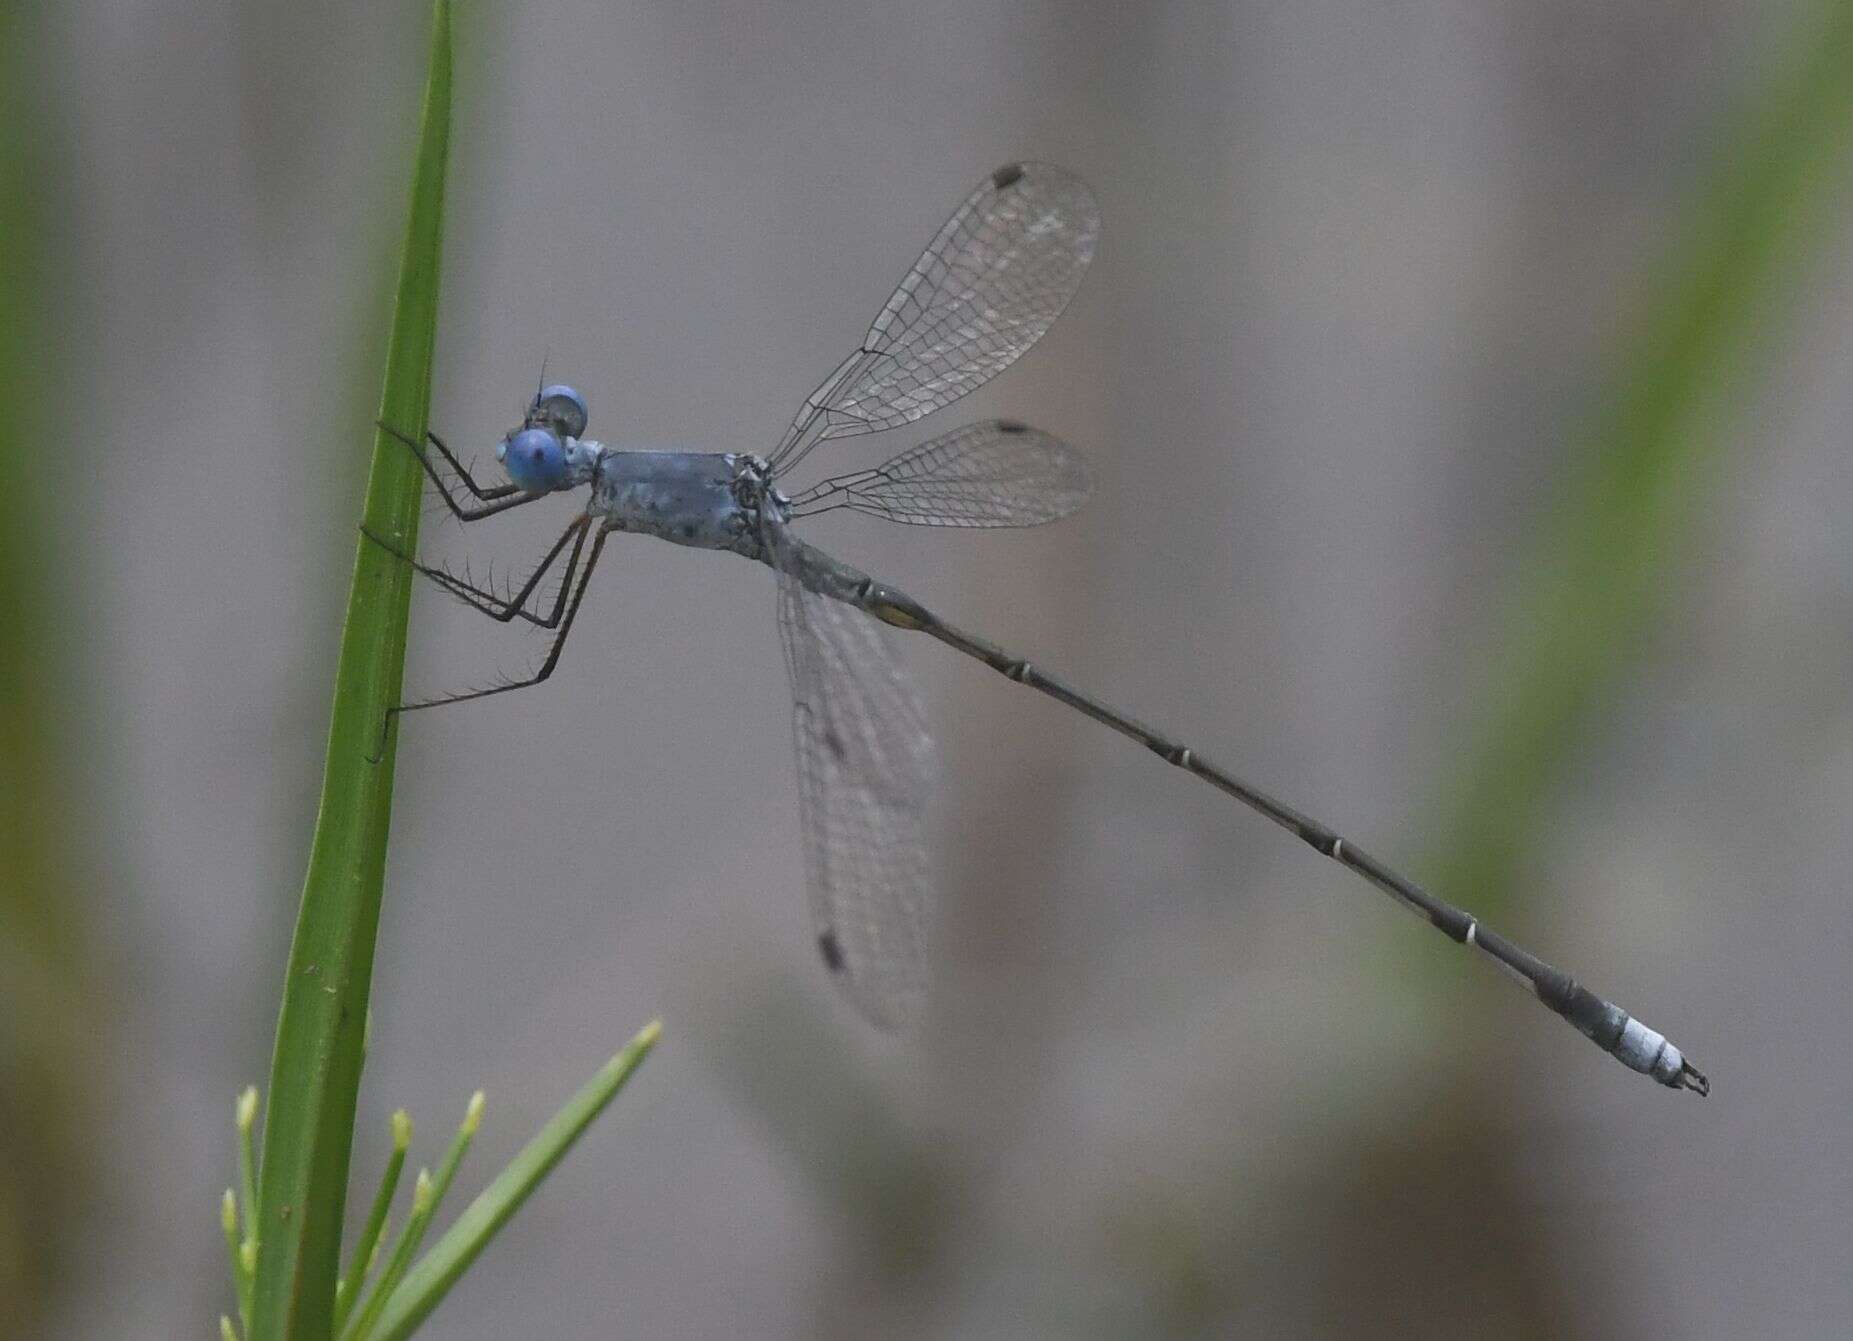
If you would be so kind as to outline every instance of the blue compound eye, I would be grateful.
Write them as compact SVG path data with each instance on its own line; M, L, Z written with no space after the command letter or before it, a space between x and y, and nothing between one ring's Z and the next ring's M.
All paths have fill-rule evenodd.
M530 428L517 433L498 448L497 454L511 480L527 492L537 494L552 492L565 483L567 464L561 440L552 431L542 428Z
M563 384L545 387L536 398L529 421L553 428L561 437L579 438L585 431L589 419L586 403L576 390Z

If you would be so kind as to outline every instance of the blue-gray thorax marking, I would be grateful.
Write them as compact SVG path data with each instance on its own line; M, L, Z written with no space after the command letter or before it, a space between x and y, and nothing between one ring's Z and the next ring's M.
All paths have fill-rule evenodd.
M593 474L589 512L607 518L617 530L650 535L691 547L732 551L756 559L763 557L759 523L761 509L770 501L775 508L783 502L767 483L765 462L751 455L645 450L605 449Z

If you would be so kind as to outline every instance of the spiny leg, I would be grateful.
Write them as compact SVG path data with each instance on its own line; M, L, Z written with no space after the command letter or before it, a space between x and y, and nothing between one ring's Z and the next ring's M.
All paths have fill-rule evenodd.
M406 446L419 461L447 507L458 520L468 522L485 518L531 502L547 495L527 493L512 483L487 489L481 487L435 434L426 434L476 498L483 501L484 507L467 507L459 502L420 444L402 431L383 421L376 421L379 428Z
M519 486L511 482L485 489L475 481L470 470L463 466L459 459L434 432L427 430L426 439L443 457L453 471L479 501L488 502L508 497L519 491Z
M493 501L513 495L519 488L512 482L486 489L475 481L471 472L434 432L427 430L425 438L440 453L456 475L478 500L484 502ZM432 469L427 459L423 457L422 446L401 430L382 421L377 421L379 427L410 448L425 462L427 469Z
M536 685L548 679L557 665L564 645L586 593L604 544L612 528L600 526L556 635L540 668L527 678L485 688L396 706L388 710L383 721L378 749L369 761L378 764L384 755L386 741L393 719L406 712L472 701Z
M568 526L518 592L506 598L499 597L491 589L475 587L446 571L415 563L419 571L475 609L502 623L507 623L518 617L540 628L551 630L559 626L590 527L591 517L583 514ZM574 542L549 614L540 615L528 610L526 606L569 541Z
M492 590L475 586L447 570L423 564L365 526L361 528L366 537L472 608L504 624L518 617L543 628L552 629L559 624L590 523L590 515L582 514L570 524L517 593L505 598ZM574 542L563 580L555 597L551 613L542 617L524 608L570 539Z

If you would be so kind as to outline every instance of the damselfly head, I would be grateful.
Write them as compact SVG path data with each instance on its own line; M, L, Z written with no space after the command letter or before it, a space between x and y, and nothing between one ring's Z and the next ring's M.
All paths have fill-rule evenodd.
M548 428L562 439L582 437L589 421L585 399L571 386L559 384L541 388L537 393L525 416L525 428Z
M559 435L548 427L527 427L505 438L497 447L496 454L511 480L530 494L551 493L567 484L569 475L567 455Z

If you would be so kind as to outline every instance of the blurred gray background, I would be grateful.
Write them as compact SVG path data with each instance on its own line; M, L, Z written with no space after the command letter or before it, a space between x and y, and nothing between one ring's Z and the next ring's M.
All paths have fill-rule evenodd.
M1106 223L1094 270L1069 313L1014 371L913 435L829 445L806 471L850 470L956 421L1004 412L1064 435L1097 465L1095 502L1059 528L972 536L825 518L812 537L1303 805L1672 1034L1716 1082L1704 1103L1635 1078L1354 878L1121 740L924 640L902 640L945 746L935 852L950 911L937 1005L918 1036L876 1037L833 995L808 931L772 577L734 559L617 537L559 672L545 688L406 722L352 1201L365 1202L393 1107L410 1107L429 1164L477 1086L488 1114L458 1191L470 1195L610 1052L653 1015L667 1023L658 1053L431 1320L436 1337L1394 1335L1809 1337L1842 1333L1849 1311L1853 734L1853 461L1853 202L1830 174L1693 432L1704 435L1640 617L1556 750L1511 889L1455 888L1440 826L1498 695L1513 611L1647 309L1748 119L1808 43L1813 3L1238 3L1214 5L603 3L462 6L434 428L485 462L540 371L584 390L601 440L763 451L863 328L933 229L983 172L1016 156L1063 162L1095 185ZM15 1170L62 1170L0 1213L1 1296L30 1336L205 1336L231 1300L214 1216L233 1169L232 1099L264 1074L315 801L424 63L425 6L78 2L15 27L53 154L40 180L61 293L46 322L50 403L75 411L20 469L40 481L57 612L34 637L54 677L63 851L53 1033L70 1089L14 1092ZM438 692L527 668L538 649L420 588L407 689ZM467 530L427 513L428 554L521 570L569 515L565 501Z

